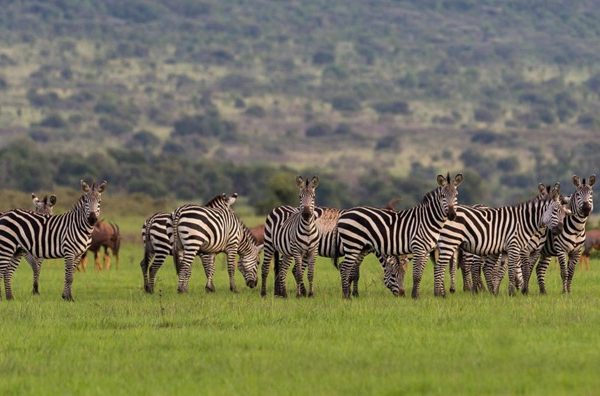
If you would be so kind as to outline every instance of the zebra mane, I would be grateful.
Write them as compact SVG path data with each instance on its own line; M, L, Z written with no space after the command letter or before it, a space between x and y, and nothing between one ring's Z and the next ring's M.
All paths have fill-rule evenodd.
M258 246L258 242L248 227L243 223L238 215L233 210L232 212L233 216L234 216L240 225L245 236L251 240L255 246Z
M420 203L420 205L424 205L431 201L439 192L441 189L441 187L439 187L426 193L423 197Z
M203 206L207 206L212 205L219 201L224 199L225 198L225 194L223 193L224 194L220 194L214 197L205 203Z

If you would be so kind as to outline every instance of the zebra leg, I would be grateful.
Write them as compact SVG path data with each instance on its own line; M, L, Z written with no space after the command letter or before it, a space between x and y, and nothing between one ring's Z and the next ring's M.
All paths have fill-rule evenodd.
M563 293L568 293L567 289L568 273L567 274L568 268L568 257L566 253L560 253L558 256L558 260L559 264L561 277L563 286Z
M356 254L346 253L344 260L340 265L340 273L342 290L343 298L350 299L350 285L351 277L353 272L353 268L356 264Z
M545 277L546 271L552 257L546 256L542 256L539 261L536 267L536 272L539 289L540 294L546 294L545 281Z
M149 252L145 251L142 259L140 262L140 267L142 272L144 285L144 289L146 292L150 292L149 287L148 271L149 267L149 263L152 259L153 258L153 254Z
M446 263L450 264L449 263L455 253L451 252L450 254L443 255L440 251L440 258L434 266L434 296L439 297L445 297L446 293L444 283L445 271ZM415 273L415 285L418 278L419 283L420 282L425 263L425 257L421 254L417 254L419 255L415 255L415 268L419 266L421 270L417 278ZM415 291L413 287L413 296L414 298ZM422 263L417 265L418 261L422 261ZM418 295L418 289L417 291L417 297Z
M579 261L581 253L579 249L574 251L570 252L569 257L568 269L567 278L567 293L571 293L571 286L577 264Z
M426 262L426 253L420 252L419 253L415 252L413 258L413 287L412 291L411 296L415 299L419 297L419 288L423 273ZM437 265L434 263L434 272L437 271L437 267L444 259L441 254L437 261ZM434 288L434 294L435 292L435 286ZM446 256L446 260L448 259Z
M531 254L527 260L523 262L523 266L522 270L523 274L523 285L521 290L522 294L527 295L529 291L529 283L533 268L540 256L539 251L535 253Z
M509 283L508 290L509 296L514 296L516 293L516 285L515 283L517 266L520 266L520 262L521 254L520 250L511 249L508 253L508 279Z
M360 267L361 263L357 260L357 262L353 267L351 276L352 296L354 297L358 297L359 295L358 284L360 276Z
M33 279L32 294L37 295L39 295L39 276L41 268L41 259L38 259L34 257L29 254L27 254L26 259L30 265L32 269L33 273ZM18 265L18 260L17 263Z
M177 289L178 293L186 293L189 288L189 280L191 276L191 267L194 259L196 255L196 252L188 251L183 251L183 257L179 260L180 266L178 276L178 285Z
M264 253L262 265L261 270L261 291L260 293L262 297L266 296L266 283L268 276L270 264L273 254L272 248L270 244L265 244L264 249ZM275 282L277 283L278 274L276 272L275 277ZM277 295L277 290L275 290L275 294Z
M166 254L162 253L156 253L152 262L148 270L148 286L146 290L148 293L152 294L154 291L155 284L157 273L159 269L163 264L166 259ZM179 276L179 272L176 267L176 269Z
M75 263L78 261L80 257L66 256L65 259L65 274L64 289L62 294L62 298L66 301L74 301L72 294L73 272L75 269Z
M312 252L311 252L308 258L308 274L307 274L309 285L308 297L313 297L314 295L313 287L314 269L315 262L316 256L316 252L314 251Z
M215 287L213 281L215 270L215 255L211 254L201 254L201 260L205 273L207 280L205 287L206 292L215 292Z
M306 296L307 294L305 286L303 282L303 279L304 269L309 265L304 263L304 259L303 257L303 262L299 270L296 264L294 266L292 270L293 275L295 279L296 284L299 289L302 296Z
M235 292L233 293L238 293L235 283L235 259L236 253L235 255L237 249L232 247L228 247L226 251L227 257L227 268L229 279L230 287L230 291Z
M482 266L485 270L485 267L487 260L481 256L469 253L471 264L471 268L470 268L472 287L471 289L472 293L477 293L481 291L481 287L482 282L481 278Z
M295 255L293 259L295 263L294 270L294 275L296 279L296 280L304 278L303 277L303 257L297 254L298 255ZM306 296L306 290L304 290L304 295L302 292L302 288L300 284L301 283L296 282L297 286L296 297L301 297Z
M455 259L456 257L456 253L451 259L449 262L449 268L451 284L450 285L450 293L455 293L456 289L456 277L457 263Z
M290 257L280 254L280 268L279 272L277 276L278 288L276 296L281 296L279 297L287 298L286 280L287 276L287 272L290 265Z
M463 292L473 291L472 272L472 261L462 250L458 250L458 266L461 270L463 282Z
M497 295L498 291L495 286L496 284L496 280L495 278L496 274L495 261L491 260L486 257L483 264L483 270L484 276L488 291L493 295ZM478 258L474 258L474 262L478 260ZM479 288L479 286L474 286L474 288ZM482 289L483 289L483 285L480 285Z

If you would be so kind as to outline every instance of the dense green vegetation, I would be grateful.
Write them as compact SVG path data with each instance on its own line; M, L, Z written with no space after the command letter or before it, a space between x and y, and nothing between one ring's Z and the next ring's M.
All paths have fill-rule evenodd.
M600 168L596 135L600 127L599 9L592 0L573 4L565 0L506 1L424 0L353 2L316 0L299 2L188 0L50 0L9 2L0 8L0 133L2 186L27 190L70 185L83 176L107 177L117 190L177 198L203 197L231 187L250 197L251 204L261 212L282 199L274 185L262 197L260 192L283 173L314 172L325 176L335 196L322 193L324 205L381 204L400 194L407 205L412 204L439 171L468 171L470 186L464 202L502 203L529 195L539 181L567 180L573 173L589 175ZM378 191L374 193L365 186L377 182ZM24 147L15 153L13 143ZM39 167L29 161L39 157Z
M43 264L40 296L31 296L31 270L23 261L14 280L16 301L1 301L3 336L0 341L0 393L5 394L239 394L339 394L358 393L381 394L446 394L450 392L465 394L594 394L600 385L596 370L600 362L595 347L599 342L600 261L593 259L590 272L576 272L573 295L561 296L558 270L553 264L549 273L549 295L507 297L505 289L497 299L487 294L472 296L461 291L442 300L432 297L432 268L425 272L422 299L395 298L382 286L380 269L371 256L362 267L361 296L351 301L342 301L338 275L328 260L319 260L316 269L316 296L311 299L262 299L257 291L240 286L240 294L230 294L223 259L217 259L216 294L206 295L201 267L195 266L188 295L177 295L175 274L170 258L160 272L156 295L145 295L138 263L142 253L138 245L127 244L123 248L120 271L76 273L74 284L75 303L64 303L60 297L64 273L61 261L48 261Z

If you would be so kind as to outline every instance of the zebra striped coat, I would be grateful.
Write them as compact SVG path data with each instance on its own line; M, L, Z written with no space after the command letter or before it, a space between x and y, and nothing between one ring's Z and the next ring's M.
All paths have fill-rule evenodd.
M540 254L540 258L536 270L540 293L546 293L545 282L545 273L550 261L551 257L558 257L563 285L563 293L570 293L576 266L580 258L586 236L585 231L587 220L593 209L593 187L596 179L595 175L590 176L587 183L585 177L582 181L578 176L574 175L571 179L577 190L571 195L569 206L571 215L564 218L562 230L548 235ZM528 288L523 288L523 292L527 294ZM526 287L528 283L529 279L527 279Z
M179 207L173 213L173 254L176 264L179 268L178 277L178 292L187 292L191 273L191 264L195 256L201 253L217 254L223 252L227 254L228 273L230 284L230 290L236 292L234 276L236 253L240 256L238 266L244 277L247 287L255 288L257 281L257 271L260 249L250 231L240 220L231 208L214 208L190 204Z
M446 223L440 234L438 244L440 255L435 267L435 282L434 289L435 295L445 296L444 281L444 269L461 243L465 251L482 256L497 255L506 252L508 256L509 268L509 294L513 295L516 287L515 283L516 269L525 252L529 255L529 240L545 226L555 228L559 226L558 220L563 209L559 199L559 187L558 183L554 186L551 199L540 200L536 198L521 204L497 208L477 208L465 206L458 206L455 219Z
M149 293L153 293L157 272L163 264L167 256L171 256L173 251L172 220L172 213L159 212L146 219L142 227L142 238L144 246L144 256L140 264L143 276L144 284L144 290ZM210 292L214 292L215 288L213 283L214 269L214 254L200 254L201 259L207 279L205 289ZM203 206L217 208L227 208L234 204L237 198L237 192L230 195L223 193L211 199ZM176 265L176 272L179 273L179 269Z
M24 252L22 254L18 254L11 262L11 269L12 275L18 266L18 265L23 254L25 255L25 258L31 267L33 272L33 283L32 294L36 295L39 294L39 277L41 269L41 264L42 260ZM56 204L57 200L55 195L45 196L41 200L32 192L32 201L35 213L46 215L52 215L55 204Z
M455 207L457 199L457 188L463 180L463 175L459 174L451 181L449 173L446 177L438 175L437 180L439 187L426 194L420 204L410 209L398 211L393 211L368 207L359 207L351 209L342 214L338 222L338 231L341 244L345 253L345 258L341 265L342 290L344 298L350 298L349 284L355 267L367 252L373 251L382 263L384 256L397 256L413 253L413 282L412 297L417 298L419 294L419 286L427 257L434 248L440 232L446 221L455 217Z
M339 218L346 210L340 209L324 207L315 207L315 223L319 234L318 255L324 257L332 258L335 267L339 268L337 260L344 255L342 247L338 240L337 223ZM384 283L395 296L404 295L404 277L408 261L407 257L393 257L387 258L381 263L384 271ZM272 210L267 216L266 222L271 224L270 229L272 229L274 224L282 221L298 210L291 206L281 206ZM278 252L274 252L274 271L275 275L274 284L275 295L280 295L278 288L278 277L280 265L280 261ZM355 266L356 270L352 277L351 282L353 289L352 294L358 297L359 266ZM299 286L303 295L305 292L305 288L302 281Z
M80 181L83 193L72 209L60 215L43 215L19 209L6 212L0 219L0 272L4 279L6 298L12 300L12 276L11 261L18 255L24 252L38 258L65 258L65 279L62 297L66 300L73 300L71 288L73 280L73 271L77 262L86 251L91 243L91 234L95 223L100 215L100 209L101 195L106 186L106 181L97 186L94 182L90 188L86 182Z
M319 235L315 220L315 191L320 180L315 176L310 180L299 177L295 180L299 191L300 206L291 213L287 213L283 210L278 212L279 217L267 218L265 225L265 242L262 269L261 296L266 296L266 282L272 257L277 252L281 259L281 266L276 278L277 286L275 290L276 295L287 297L287 292L285 282L290 260L294 259L295 267L294 275L297 286L297 296L306 295L302 291L303 267L308 267L309 296L313 296L313 287L314 265L319 244Z

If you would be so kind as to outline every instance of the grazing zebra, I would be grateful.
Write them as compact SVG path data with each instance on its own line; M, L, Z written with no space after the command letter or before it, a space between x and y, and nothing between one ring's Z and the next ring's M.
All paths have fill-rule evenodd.
M458 173L452 181L449 174L445 177L438 174L437 179L438 187L425 195L420 204L410 209L398 211L393 211L368 207L358 207L348 210L340 216L338 223L338 231L341 244L345 253L345 258L341 265L341 276L342 290L344 298L350 298L350 281L357 265L364 255L373 251L383 265L383 256L395 256L413 253L413 282L412 297L417 298L419 294L419 286L427 256L434 249L440 231L448 219L454 219L456 214L455 209L457 198L457 188L463 180L463 175Z
M545 274L551 257L558 257L563 285L563 293L570 293L576 265L578 263L586 236L585 229L587 220L593 209L593 187L596 179L595 175L590 176L587 182L585 178L581 179L575 175L571 178L577 190L571 195L569 206L571 215L564 218L562 230L554 232L545 240L536 269L539 289L542 294L546 294L545 281ZM522 292L526 294L528 290L528 278Z
M515 283L516 269L525 251L529 253L528 245L531 238L546 226L556 229L561 225L558 220L562 211L564 210L559 198L559 186L557 182L551 192L551 197L544 199L537 198L512 206L507 206L498 208L458 206L456 212L456 218L446 223L439 236L438 245L440 252L439 259L435 266L434 279L434 295L439 296L445 296L444 281L444 271L457 248L462 244L465 251L483 256L504 254L508 254L509 280L509 294L514 295L516 287Z
M315 220L315 192L320 180L315 176L310 180L298 176L296 182L299 192L299 207L292 213L286 213L283 209L272 218L268 217L265 226L265 243L262 270L261 295L266 296L266 282L268 275L271 260L275 252L280 256L281 264L276 279L278 286L274 289L277 296L288 297L285 283L290 260L294 259L295 267L294 274L297 286L297 296L305 295L301 288L304 264L308 267L309 297L313 296L313 284L314 266L319 244L319 235Z
M60 215L42 215L23 210L17 209L6 212L0 218L0 272L4 279L6 298L13 299L11 283L12 275L11 261L17 256L23 253L39 258L65 258L65 276L64 289L62 295L63 299L73 301L71 289L75 265L90 245L93 228L100 215L101 195L106 186L106 180L97 186L94 182L91 187L82 180L81 185L83 193L72 209Z
M231 291L237 292L234 278L236 253L240 256L238 267L244 277L247 286L251 288L255 287L257 283L257 270L260 251L262 247L258 245L250 230L246 227L230 207L208 207L189 204L178 207L172 215L173 239L173 254L175 263L178 268L178 292L187 292L191 270L191 265L194 257L200 253L218 254L224 251L227 255L228 272ZM214 261L211 259L210 268L214 273ZM207 273L207 277L210 277L212 285L212 273Z
M344 256L341 244L338 242L337 223L340 216L346 210L326 207L315 207L315 214L316 218L315 222L319 235L318 255L324 257L332 258L334 266L339 269L338 262L338 258ZM382 266L384 270L384 283L395 296L404 295L404 277L408 261L407 257L402 256L400 257L391 257L383 261ZM298 209L291 206L281 206L272 210L267 217L266 222L272 224L282 221L293 213ZM275 250L274 255L274 271L275 275L274 284L275 295L280 295L278 277L280 265L279 253ZM356 266L356 270L352 277L351 282L353 289L353 295L358 296L359 269ZM303 295L306 293L302 280L299 286ZM296 267L292 270L296 273Z
M144 290L148 293L153 293L155 282L157 272L163 264L167 256L171 256L173 251L172 236L172 213L158 212L145 220L142 229L142 240L144 244L144 256L140 264L143 275L144 283ZM208 292L214 292L215 288L213 283L214 267L214 255L210 254L200 254L205 273L207 278L207 282L205 287ZM237 198L238 194L234 193L230 195L224 193L214 197L209 201L204 204L204 206L214 208L227 208L234 204ZM178 273L179 267L175 267Z

